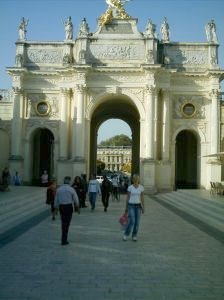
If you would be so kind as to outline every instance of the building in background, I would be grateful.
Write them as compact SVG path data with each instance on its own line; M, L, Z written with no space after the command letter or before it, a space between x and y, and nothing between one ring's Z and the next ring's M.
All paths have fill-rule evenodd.
M105 169L111 171L121 171L123 166L131 163L132 153L132 147L130 146L97 146L97 159L105 164Z

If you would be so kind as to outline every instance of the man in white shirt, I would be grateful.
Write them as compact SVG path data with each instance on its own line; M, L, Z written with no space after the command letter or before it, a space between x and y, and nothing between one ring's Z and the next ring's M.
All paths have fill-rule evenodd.
M77 195L74 189L70 186L71 178L72 177L66 176L64 179L64 184L60 187L57 189L54 203L54 207L57 209L59 208L61 219L61 225L62 231L61 244L64 245L70 244L69 243L67 239L69 228L72 217L73 210L73 206L80 208L79 207L79 200Z

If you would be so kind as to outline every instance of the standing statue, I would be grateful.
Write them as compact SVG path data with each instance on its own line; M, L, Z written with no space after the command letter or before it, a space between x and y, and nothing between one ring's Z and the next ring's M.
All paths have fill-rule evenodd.
M89 33L89 27L86 21L86 18L84 18L81 23L80 26L79 32L78 35L80 37L88 37Z
M150 19L149 18L148 23L146 27L146 29L144 33L145 36L151 38L157 38L156 33L156 25L152 23L152 20Z
M208 43L209 42L219 43L218 42L218 40L216 32L216 26L214 22L214 20L210 20L212 21L208 22L208 24L206 24L205 29Z
M163 23L162 23L160 31L162 36L162 41L167 42L171 41L170 40L170 36L169 25L167 22L167 18L165 16Z
M65 27L65 35L66 35L65 39L68 40L72 40L73 38L73 24L71 18L71 16L69 16L67 20L63 22L63 23Z
M28 24L29 20L27 20L29 19L25 20L24 16L21 20L21 22L19 26L19 39L22 40L26 40L26 32L27 32L26 28Z

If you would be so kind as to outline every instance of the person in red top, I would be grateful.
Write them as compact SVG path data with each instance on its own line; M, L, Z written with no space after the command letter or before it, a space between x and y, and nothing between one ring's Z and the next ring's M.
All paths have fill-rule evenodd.
M56 180L52 180L49 185L47 189L47 196L46 203L50 205L51 207L52 220L55 220L56 211L54 207L54 203L56 192L57 185L56 184Z

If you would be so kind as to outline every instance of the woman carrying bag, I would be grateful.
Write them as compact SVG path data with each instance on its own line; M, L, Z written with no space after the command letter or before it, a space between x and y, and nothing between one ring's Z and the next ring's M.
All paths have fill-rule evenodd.
M139 227L140 220L140 216L141 212L144 213L144 187L139 184L140 179L138 174L134 174L132 179L133 183L128 187L127 192L128 192L126 204L125 212L128 212L128 222L123 237L123 241L127 241L128 236L132 233L132 239L133 241L137 241L137 235Z

